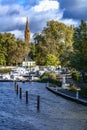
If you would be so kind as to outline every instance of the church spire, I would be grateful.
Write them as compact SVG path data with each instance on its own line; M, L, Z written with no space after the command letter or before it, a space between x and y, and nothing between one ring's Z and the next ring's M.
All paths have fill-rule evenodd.
M30 31L28 21L28 17L27 16L26 21L25 34L25 42L29 42L30 40Z

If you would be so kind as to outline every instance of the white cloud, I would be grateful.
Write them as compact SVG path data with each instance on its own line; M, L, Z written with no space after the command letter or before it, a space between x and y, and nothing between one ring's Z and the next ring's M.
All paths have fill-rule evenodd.
M54 10L59 8L59 3L56 1L54 1L50 0L52 1L47 0L43 0L39 2L39 4L34 7L35 12L41 12L45 11Z
M34 33L30 33L30 41L33 41L33 37Z
M64 10L60 10L60 5L58 1L56 0L40 0L38 4L33 6L34 7L31 7L28 5L25 7L21 5L16 4L12 5L0 5L0 31L5 32L3 31L8 32L14 33L17 38L21 38L24 39L24 32L26 20L27 15L29 19L29 22L31 34L31 40L33 35L33 34L38 32L42 31L42 29L46 26L46 22L50 20L57 20L63 22L68 25L75 24L75 26L78 22L72 19L63 19L63 16Z
M43 0L39 2L38 5L36 5L29 10L29 12L31 12L29 16L30 20L32 24L31 27L32 25L32 30L34 33L33 29L38 31L42 31L40 30L44 29L42 28L46 26L46 22L50 20L58 20L62 18L63 16L63 10L60 10L59 6L59 2L55 0L56 1L52 0L54 1L50 0L52 1L48 0Z
M79 22L79 21L71 19L61 19L63 20L59 20L67 25L67 26L74 25L75 27L78 26Z
M23 36L24 32L23 31L15 30L11 31L8 32L11 33L15 35L17 37L15 38L20 38L20 36L23 40L25 38Z
M10 6L4 5L5 6L0 5L0 16L5 15L6 15L7 11L8 13L9 7Z
M22 16L18 17L19 16L13 18L14 23L25 24L26 22L26 17L23 16L22 18Z

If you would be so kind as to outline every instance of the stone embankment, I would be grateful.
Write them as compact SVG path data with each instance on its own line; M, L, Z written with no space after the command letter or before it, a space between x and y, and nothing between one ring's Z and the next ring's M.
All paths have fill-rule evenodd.
M51 87L47 86L46 88L50 91L56 94L57 95L61 96L69 100L73 101L77 103L79 103L83 105L86 105L87 107L87 99L79 98L79 96L77 96L77 93L74 93L74 94L68 90L59 88L57 87Z

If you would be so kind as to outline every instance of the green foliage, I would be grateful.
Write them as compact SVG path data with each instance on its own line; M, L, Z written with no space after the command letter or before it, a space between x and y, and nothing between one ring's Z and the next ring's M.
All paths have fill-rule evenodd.
M79 27L75 28L74 39L74 41L73 46L74 50L73 54L71 58L71 65L75 68L80 71L86 72L87 70L87 23L83 21L81 21L81 23Z
M48 81L51 83L56 83L56 76L55 72L48 72L50 73L46 74L48 78Z
M31 59L35 60L36 54L35 56L36 50L35 43L31 42L30 50L29 55L31 58Z
M5 57L3 53L0 53L0 65L5 65L6 63Z
M76 86L74 86L72 85L69 90L73 92L76 92Z
M2 45L4 44L0 44L0 65L5 65L6 63L6 58L7 54L6 53L6 48Z
M48 72L50 73L46 72L40 77L40 81L43 82L47 82L52 83L59 86L60 88L61 86L61 82L60 82L56 80L56 76L55 72Z
M46 72L39 78L43 78L52 79L56 79L56 75L55 72Z
M5 50L5 49L0 43L0 65L5 65L6 64L5 53L6 55Z
M34 35L34 39L36 44L36 59L37 63L43 65L44 65L49 63L45 62L45 60L48 56L49 55L51 54L58 58L58 63L60 60L63 65L66 61L66 67L67 65L69 62L68 62L72 49L73 32L73 28L72 30L70 27L68 27L64 24L57 21L51 20L53 21L49 21L48 20L47 25L42 31L43 32ZM64 60L65 59L67 60Z
M81 97L87 98L87 86L83 86L81 89L80 94Z
M40 77L40 81L45 82L47 82L49 79L49 73L46 73L46 72L41 76Z
M27 52L27 55L29 50L28 46L29 45L27 45L20 39L16 39L14 35L10 33L3 33L5 34L0 33L0 65L12 65L21 64L22 63L23 55L25 55Z
M56 65L60 64L60 62L58 58L54 55L50 54L48 54L46 58L46 63L44 63L48 66L58 66Z
M72 78L77 81L80 81L80 75L77 71L72 73Z

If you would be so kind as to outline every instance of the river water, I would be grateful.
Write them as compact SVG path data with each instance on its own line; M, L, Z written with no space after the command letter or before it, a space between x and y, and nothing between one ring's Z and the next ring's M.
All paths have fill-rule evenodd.
M0 82L0 130L87 130L87 107L65 99L59 96L57 96L51 92L46 89L46 85L45 83L29 82L24 83L20 82L17 83L20 89L21 87L22 89L22 99L20 99L20 94L17 95L14 88L14 83L12 82ZM40 111L37 110L37 98L38 94L40 97ZM27 90L29 95L28 97L29 101L27 105L26 103L26 92Z

